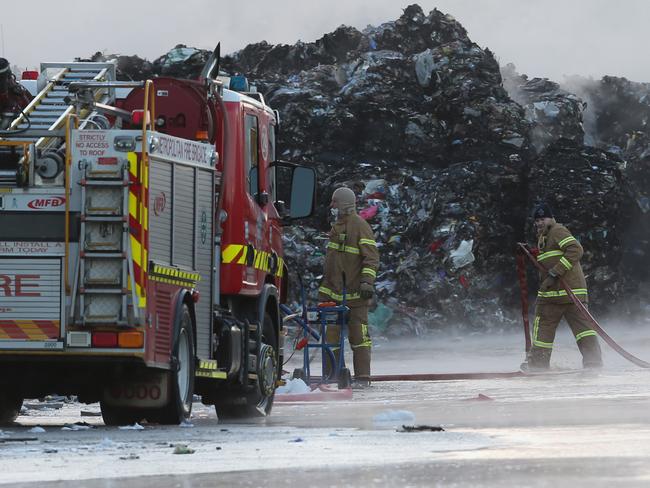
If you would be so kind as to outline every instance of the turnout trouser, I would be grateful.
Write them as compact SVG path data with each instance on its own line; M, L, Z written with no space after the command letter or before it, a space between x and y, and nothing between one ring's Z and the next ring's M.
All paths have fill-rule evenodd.
M368 329L368 306L358 307L350 308L350 313L348 321L348 338L353 354L354 377L360 379L370 379L371 348L372 344ZM340 327L336 326L331 326L327 328L326 341L331 344L339 343L340 339ZM340 352L339 347L335 347L334 351L337 362ZM326 363L326 370L325 374L328 374L331 366Z
M561 304L537 303L533 328L532 346L529 361L530 366L537 368L548 368L557 327L562 318L566 319L573 333L580 351L583 357L583 367L597 367L602 366L601 352L596 332L592 329L589 321L582 315L574 303Z

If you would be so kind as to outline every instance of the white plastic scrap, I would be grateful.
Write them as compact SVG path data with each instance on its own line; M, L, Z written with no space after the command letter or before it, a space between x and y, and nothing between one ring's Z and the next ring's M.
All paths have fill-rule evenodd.
M27 432L34 433L44 433L46 432L45 429L39 426L36 426L34 427Z
M307 384L303 380L298 378L294 378L287 381L285 385L281 386L276 389L276 394L295 394L310 393L311 390Z
M385 424L390 425L402 423L404 422L411 423L415 422L415 416L412 412L405 410L386 410L381 412L373 417L373 424Z
M119 426L118 429L123 430L144 430L144 427L136 422L133 425Z
M454 268L459 269L472 263L476 259L472 252L473 244L473 240L465 241L467 240L462 240L458 248L451 252L450 255Z

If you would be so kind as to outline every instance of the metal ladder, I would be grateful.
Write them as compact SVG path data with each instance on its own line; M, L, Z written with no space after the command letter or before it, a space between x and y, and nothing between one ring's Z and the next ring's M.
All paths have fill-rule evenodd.
M130 246L128 199L129 195L129 170L126 164L121 166L117 165L112 169L98 169L86 165L83 169L83 176L81 180L81 221L78 270L76 274L71 308L75 323L82 325L93 324L129 325L132 321L129 316L129 279L134 277ZM75 313L74 303L77 293L79 297L79 310ZM134 293L135 287L131 282L131 292ZM137 307L133 307L133 314L137 314Z
M42 150L60 148L64 143L64 132L66 117L74 110L74 106L71 102L74 98L70 88L70 83L89 81L114 81L116 77L115 63L72 62L68 63L41 63L41 73L45 73L49 70L59 69L50 79L46 85L35 97L32 101L12 123L8 129L17 131L15 135L3 136L0 140L32 142L36 148ZM113 90L104 88L96 88L93 93L96 99L105 103L113 100L115 95ZM0 173L0 185L15 186L15 171L3 169ZM82 120L80 128L85 127L92 118L93 113L78 114ZM15 151L12 147L0 146L0 152Z

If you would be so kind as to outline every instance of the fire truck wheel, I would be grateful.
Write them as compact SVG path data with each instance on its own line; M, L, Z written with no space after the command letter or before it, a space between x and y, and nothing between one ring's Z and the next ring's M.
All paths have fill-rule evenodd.
M20 396L10 393L9 394L0 396L0 425L7 425L12 423L17 417L19 415L23 400Z
M266 313L264 319L261 348L258 354L258 364L256 373L258 378L256 386L253 391L243 396L221 398L215 405L215 409L220 420L259 417L270 415L272 409L278 377L278 366L279 362L275 329L270 315Z
M131 425L142 420L145 416L143 410L126 407L118 407L109 405L102 401L100 405L103 421L106 426L122 426Z
M195 363L195 352L194 345L193 324L188 306L184 304L181 311L181 319L179 331L172 353L172 364L176 366L176 372L172 372L170 396L168 404L153 415L156 421L162 424L178 424L189 418L192 406L194 387Z

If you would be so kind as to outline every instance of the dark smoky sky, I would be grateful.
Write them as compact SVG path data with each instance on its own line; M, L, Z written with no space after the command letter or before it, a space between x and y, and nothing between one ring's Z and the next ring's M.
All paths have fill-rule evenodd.
M153 60L179 43L210 50L221 40L224 53L234 52L249 43L265 40L271 43L294 43L298 40L313 41L342 24L350 25L360 29L396 19L412 1L392 0L257 0L232 1L212 0L155 1L113 0L109 1L81 0L52 1L32 0L25 4L18 2L3 2L1 10L2 39L0 54L21 68L36 68L41 61L64 61L102 51L108 54L134 54ZM635 81L650 81L650 65L647 52L650 41L650 0L421 0L419 4L427 14L434 7L457 18L467 29L471 38L482 47L489 47L503 65L513 61L521 72L534 76L545 76L561 81L564 75L579 74L598 78L606 74L624 76Z

